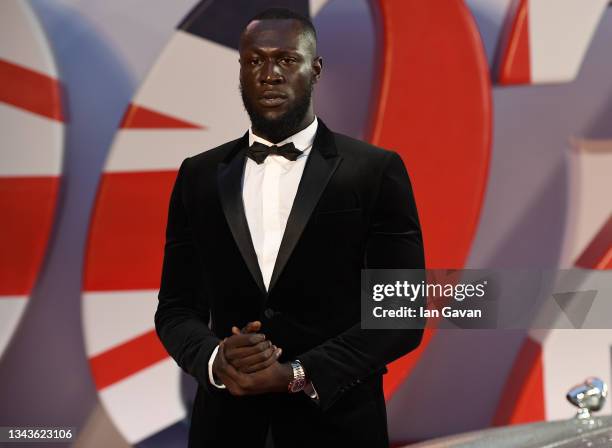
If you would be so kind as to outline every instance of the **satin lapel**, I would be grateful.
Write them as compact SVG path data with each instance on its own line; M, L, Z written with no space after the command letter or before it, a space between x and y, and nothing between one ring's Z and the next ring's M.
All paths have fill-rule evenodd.
M311 216L314 209L333 174L339 165L342 159L337 153L332 133L327 128L319 118L319 126L313 147L307 161L286 226L275 264L268 291L272 290L290 257L303 231Z
M246 159L244 155L245 150L248 143L243 138L231 156L223 163L219 165L217 178L220 198L225 216L233 236L243 258L257 285L263 294L267 294L252 241L244 208L242 196L242 178Z

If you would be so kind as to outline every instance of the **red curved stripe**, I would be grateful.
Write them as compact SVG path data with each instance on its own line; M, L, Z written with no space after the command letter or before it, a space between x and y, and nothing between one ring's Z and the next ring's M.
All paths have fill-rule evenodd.
M176 175L176 171L162 172L106 173L102 177L91 225L87 248L84 283L84 290L91 291L157 289L160 281L167 210L171 191Z
M122 380L154 364L167 358L168 354L159 340L154 330L144 334L124 343L93 357L89 361L91 370L97 390L101 390Z
M33 287L42 262L52 226L59 183L59 177L12 177L8 178L0 178L0 211L3 217L0 222L0 295L28 295Z
M157 128L174 129L205 129L202 126L150 109L134 104L130 104L125 114L120 126L121 128L138 129L153 129Z
M61 105L61 84L55 79L47 75L13 63L0 58L0 101L10 104L21 109L59 121L64 121Z

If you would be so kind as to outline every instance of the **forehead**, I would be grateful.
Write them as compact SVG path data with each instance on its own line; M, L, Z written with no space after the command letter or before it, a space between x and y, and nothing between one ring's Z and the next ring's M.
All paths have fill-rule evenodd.
M296 51L305 53L310 51L313 44L311 36L304 28L302 24L298 20L290 19L268 19L264 20L258 20L250 22L242 33L240 41L240 51L269 49L270 50L279 49Z

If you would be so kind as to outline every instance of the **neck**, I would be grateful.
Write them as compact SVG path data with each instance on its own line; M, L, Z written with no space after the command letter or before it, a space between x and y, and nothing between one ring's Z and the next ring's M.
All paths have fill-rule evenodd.
M275 144L280 142L293 135L303 130L307 127L313 123L315 117L312 104L311 104L307 112L302 120L294 127L281 134L275 135L270 135L270 133L261 131L254 126L252 126L252 130L253 134L270 142Z

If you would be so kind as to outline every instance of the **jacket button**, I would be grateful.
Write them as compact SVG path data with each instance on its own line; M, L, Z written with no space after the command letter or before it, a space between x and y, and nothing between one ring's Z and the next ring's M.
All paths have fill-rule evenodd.
M273 310L271 308L267 308L264 310L264 314L266 318L271 319L274 315L275 314Z

